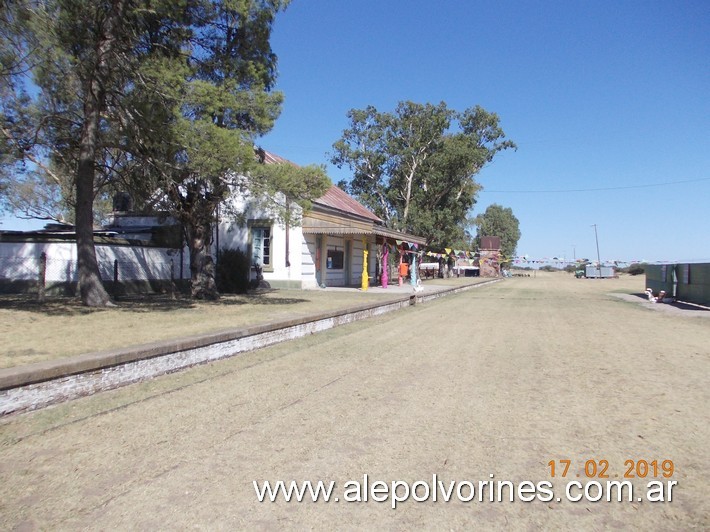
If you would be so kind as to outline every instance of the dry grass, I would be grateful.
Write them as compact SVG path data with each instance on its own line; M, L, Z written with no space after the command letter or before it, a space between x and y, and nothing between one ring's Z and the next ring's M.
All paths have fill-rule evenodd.
M206 529L210 530L349 529L672 530L708 530L710 507L706 494L710 472L707 442L710 438L709 321L663 310L642 302L607 296L609 292L640 293L644 279L576 280L563 275L540 274L535 278L516 278L275 346L29 414L0 419L0 524L7 529ZM373 480L431 481L433 473L442 481L510 480L551 481L561 502L405 502L393 511L388 503L257 502L252 480L336 480L336 495L342 496L345 481L361 480L365 473ZM564 501L564 484L571 479L584 481L586 460L608 460L610 479L625 472L625 460L673 460L675 465L673 503ZM569 478L550 478L549 460L572 460ZM632 479L640 496L650 478Z
M178 337L219 331L286 319L387 299L387 295L370 291L366 293L275 290L270 292L247 295L227 295L217 302L201 302L183 298L173 299L160 295L121 299L117 308L107 309L91 309L84 307L74 298L59 298L40 304L24 296L1 296L0 301L0 333L4 339L0 348L0 367L9 367L79 354L153 342Z
M80 354L136 345L185 336L221 331L341 309L351 306L383 301L403 296L405 294L373 288L365 292L330 290L326 291L278 290L247 295L227 295L217 302L197 302L184 297L172 299L164 294L121 299L115 309L92 309L82 306L76 298L53 298L41 305L31 296L0 296L0 335L3 339L0 349L0 369ZM452 286L476 281L471 279L427 280L428 285Z

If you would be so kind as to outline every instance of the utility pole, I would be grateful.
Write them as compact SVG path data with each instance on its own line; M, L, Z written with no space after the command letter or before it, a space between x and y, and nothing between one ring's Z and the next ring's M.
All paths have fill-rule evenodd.
M576 263L576 244L572 244L573 250L573 259Z
M592 226L594 227L596 244L597 249L598 263L598 278L600 279L602 278L601 271L601 264L599 248L597 229L597 224L593 224Z

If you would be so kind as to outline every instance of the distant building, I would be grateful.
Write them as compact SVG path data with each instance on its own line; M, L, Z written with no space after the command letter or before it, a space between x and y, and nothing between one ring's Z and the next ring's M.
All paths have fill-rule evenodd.
M480 277L497 277L501 276L500 265L501 248L500 241L500 237L494 236L485 236L481 238L481 243L479 251L479 257Z
M616 274L614 268L610 266L599 266L588 264L585 268L585 278L613 278Z

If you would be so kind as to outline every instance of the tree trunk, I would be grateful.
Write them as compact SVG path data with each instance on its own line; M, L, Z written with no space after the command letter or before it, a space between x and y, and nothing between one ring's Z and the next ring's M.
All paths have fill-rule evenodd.
M83 304L92 307L109 306L110 298L101 281L94 245L93 234L94 164L93 159L88 159L82 156L77 173L75 214L76 218L76 229L78 268L78 277L81 299Z
M215 276L215 264L210 252L210 247L212 238L211 227L211 223L207 221L201 220L192 222L188 226L188 242L190 249L191 293L192 298L197 299L215 300L219 299L219 293L216 285Z
M95 78L90 84L84 105L84 122L80 142L80 152L76 180L76 194L75 217L78 265L78 277L81 299L83 304L92 307L108 306L110 299L101 281L93 238L93 210L96 149L98 141L98 127L100 108L102 103L101 90Z
M117 30L123 15L125 4L124 0L114 0L96 42L96 64L85 81L84 112L80 143L80 149L76 180L76 199L75 214L78 266L78 276L81 299L84 305L95 307L112 305L110 298L101 281L93 238L93 210L96 155L99 141L99 124L100 116L106 105L106 95L105 88L111 77L110 55L115 46Z
M413 181L414 179L416 170L418 165L416 159L415 159L412 164L410 171L407 177L407 182L405 198L405 206L402 221L403 225L402 229L406 229L406 224L408 217L409 210L411 198Z

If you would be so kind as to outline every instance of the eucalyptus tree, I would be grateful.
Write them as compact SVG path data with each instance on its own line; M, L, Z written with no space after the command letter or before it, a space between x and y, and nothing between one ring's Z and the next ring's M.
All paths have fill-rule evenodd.
M331 162L339 167L347 167L354 173L350 183L340 183L368 206L392 228L411 232L425 237L430 245L444 245L463 238L468 213L475 203L479 187L474 177L499 151L516 147L512 141L506 140L497 115L478 106L459 112L449 109L443 101L437 105L408 102L399 102L394 112L381 112L371 105L363 110L352 109L348 114L349 126L334 146Z

